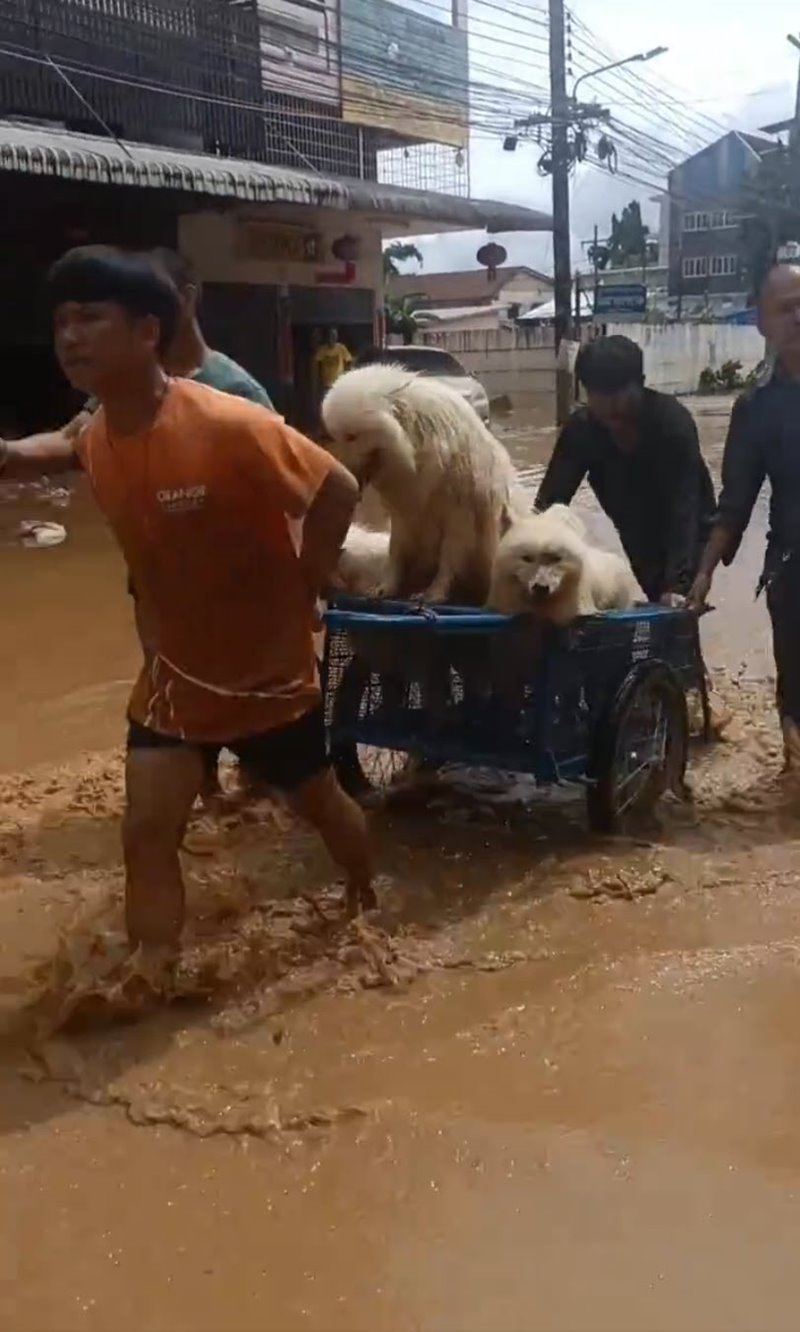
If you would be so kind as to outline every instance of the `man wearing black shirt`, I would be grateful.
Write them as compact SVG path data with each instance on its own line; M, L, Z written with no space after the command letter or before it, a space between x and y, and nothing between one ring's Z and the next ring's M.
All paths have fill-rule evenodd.
M560 434L536 499L537 511L556 503L569 504L584 479L613 523L636 576L649 601L681 605L691 587L715 508L713 484L701 455L695 422L688 410L673 397L645 388L642 350L628 337L602 337L580 348L575 371L587 394L587 405L576 410Z
M765 564L758 590L765 587L772 624L776 667L777 703L783 729L787 767L800 768L800 266L775 265L765 277L759 293L759 327L776 356L775 368L735 402L723 457L721 494L711 533L690 597L690 604L699 609L705 604L718 562L732 563L766 478L771 486L769 528Z

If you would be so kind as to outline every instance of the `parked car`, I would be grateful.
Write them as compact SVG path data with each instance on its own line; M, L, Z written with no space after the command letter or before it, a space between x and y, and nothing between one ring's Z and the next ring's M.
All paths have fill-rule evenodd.
M481 383L468 373L454 355L439 348L425 345L404 345L370 349L356 358L355 365L360 366L380 361L401 365L409 370L441 379L465 398L484 422L489 421L489 403L487 395Z

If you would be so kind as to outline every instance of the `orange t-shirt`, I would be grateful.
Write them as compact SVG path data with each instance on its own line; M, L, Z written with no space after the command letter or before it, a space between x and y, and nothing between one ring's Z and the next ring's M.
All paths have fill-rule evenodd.
M298 556L304 518L332 464L331 456L261 406L188 380L172 380L151 428L135 436L109 438L103 409L98 411L75 445L84 468L126 559L146 630L148 659L129 700L129 717L160 732L200 741L236 740L295 720L318 702L320 696L313 642L315 598L305 579Z

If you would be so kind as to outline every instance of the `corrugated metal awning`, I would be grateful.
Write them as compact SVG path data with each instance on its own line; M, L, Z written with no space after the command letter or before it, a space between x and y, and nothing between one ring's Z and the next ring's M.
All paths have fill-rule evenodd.
M551 216L523 206L412 190L365 180L337 177L157 146L128 143L41 126L0 121L0 171L112 185L162 189L242 202L308 206L342 211L353 210L377 214L378 220L412 222L422 231L427 222L462 229L485 229L491 232L552 230Z

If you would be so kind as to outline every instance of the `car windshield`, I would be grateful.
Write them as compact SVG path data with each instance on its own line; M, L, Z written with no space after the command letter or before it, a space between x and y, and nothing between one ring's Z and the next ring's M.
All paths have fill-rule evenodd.
M359 363L367 363L367 360L378 360L401 365L405 368L423 374L441 376L466 377L466 371L450 353L435 348L406 346L384 348L379 357L373 354L370 358L359 359Z

